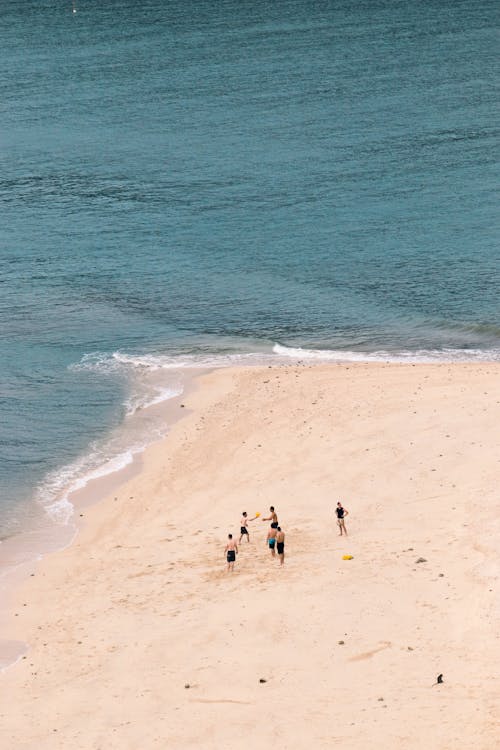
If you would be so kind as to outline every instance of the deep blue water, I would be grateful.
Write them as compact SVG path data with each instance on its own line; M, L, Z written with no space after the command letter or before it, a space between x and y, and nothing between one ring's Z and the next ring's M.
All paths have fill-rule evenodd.
M454 0L327 2L196 1L3 0L0 10L0 262L0 538L18 531L34 513L33 492L53 472L93 450L122 422L139 374L144 379L145 365L234 352L272 352L274 345L366 356L377 352L440 356L500 358L498 211L498 2Z

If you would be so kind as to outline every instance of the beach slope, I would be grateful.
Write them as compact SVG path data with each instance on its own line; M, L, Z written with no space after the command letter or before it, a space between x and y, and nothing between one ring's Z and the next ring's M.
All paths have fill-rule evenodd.
M201 377L198 388L186 398L185 416L164 440L145 451L141 471L109 497L84 511L83 527L72 547L43 559L18 594L6 637L32 644L26 656L0 676L2 747L20 750L109 750L281 748L322 748L405 750L490 750L497 745L499 631L498 566L498 512L500 367L492 363L449 365L365 364L271 367L220 370ZM224 546L229 531L238 536L241 511L265 513L274 504L286 536L286 561L282 569L265 547L268 523L258 519L249 523L251 543L242 543L233 575L225 571ZM347 537L339 537L333 509L340 498L347 509Z

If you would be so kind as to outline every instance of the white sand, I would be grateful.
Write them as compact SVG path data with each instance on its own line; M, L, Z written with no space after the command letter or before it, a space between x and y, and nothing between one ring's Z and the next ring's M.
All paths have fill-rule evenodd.
M85 511L85 527L71 548L46 558L20 592L7 637L33 644L28 656L0 676L2 749L71 750L228 749L250 748L376 750L492 750L500 745L498 721L499 689L498 508L500 367L488 363L464 365L350 365L222 370L203 377L200 388L185 400L191 411L163 442L147 450L142 471L105 501ZM228 530L238 535L241 510L265 512L274 503L287 536L285 565L282 570L265 549L266 522L251 522L251 544L242 546L234 574L226 574L223 550ZM348 538L338 537L332 509L339 498L348 510ZM444 684L432 686L440 672Z

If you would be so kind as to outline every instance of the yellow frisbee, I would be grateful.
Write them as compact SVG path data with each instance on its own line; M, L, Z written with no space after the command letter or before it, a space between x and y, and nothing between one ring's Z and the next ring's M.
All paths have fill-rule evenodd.
M344 555L343 555L342 559L345 560L349 560L353 559L353 556L348 554Z
M260 516L260 512L256 512L255 515L255 517L259 517Z

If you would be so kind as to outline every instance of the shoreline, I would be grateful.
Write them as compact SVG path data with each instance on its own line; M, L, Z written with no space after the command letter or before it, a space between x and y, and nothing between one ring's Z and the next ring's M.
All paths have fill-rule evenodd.
M73 544L84 526L85 511L118 491L125 484L141 473L143 453L152 445L165 439L172 427L185 415L178 410L182 400L196 388L197 379L210 370L186 368L183 372L182 391L160 403L154 403L141 410L147 417L160 416L165 426L165 433L143 445L141 450L133 452L129 463L95 477L76 479L76 485L83 481L83 486L71 489L75 479L68 488L63 488L62 494L72 506L72 514L65 525L48 521L44 527L29 530L5 539L0 547L0 591L2 598L0 609L0 675L23 657L29 649L29 644L19 641L3 639L2 633L10 616L17 592L47 556L62 552Z
M207 358L204 365L182 362L178 369L170 362L166 372L177 374L183 388L209 372L221 369L237 369L267 367L322 367L326 366L389 365L425 366L430 365L485 365L498 363L497 350L473 350L461 352L465 359L446 359L452 350L433 350L417 352L393 352L385 351L366 353L337 350L313 350L274 345L272 353L259 352L233 356L237 359L242 356L242 363L232 362L232 354L228 359L222 354L222 363L218 362L218 356ZM0 575L0 591L4 575L10 576L10 569L31 564L51 553L70 544L78 530L75 524L77 507L75 507L68 524L58 524L55 520L52 526L34 527L3 539L0 545L0 568L6 568ZM117 484L121 484L136 472L142 455L151 443L163 439L165 435L161 435L141 445L135 452L133 444L124 445L124 453L131 453L131 462L96 477L92 476L94 469L86 469L81 476L76 475L60 493L63 498L73 498L78 506L86 507L89 503L98 502ZM126 414L118 429L124 428L127 419L136 416L140 412L150 415L159 414L164 424L170 424L169 420L174 414L174 405L183 398L185 391L180 392L163 401L150 403L138 408L134 415ZM25 538L38 535L42 538L39 552L35 547L28 557L22 554ZM60 545L52 539L45 548L43 539L51 534L51 528L55 536L59 530L64 538ZM101 468L121 456L117 455L102 463ZM98 498L94 501L89 498L93 489ZM74 484L84 481L83 487L71 488ZM175 413L174 421L183 416ZM62 465L57 471L67 468ZM58 504L57 499L50 504ZM488 358L492 353L496 357ZM169 380L168 387L172 387Z
M269 708L287 748L303 747L307 729L321 749L342 735L345 747L362 750L371 731L376 747L419 747L428 740L439 749L468 747L474 729L475 747L490 750L494 682L478 685L474 673L490 674L499 604L494 590L498 575L493 543L498 526L493 500L495 411L498 407L498 363L464 364L301 364L215 370L195 378L198 387L181 395L187 410L162 440L145 448L139 471L108 496L85 510L81 531L70 546L41 560L35 576L15 592L17 620L10 618L10 635L23 634L32 646L26 657L0 675L21 705L8 720L9 737L41 747L91 747L109 719L116 730L109 747L130 746L145 734L144 747L155 747L153 733L172 746L194 747L207 730L206 748L220 746L232 736L210 710L213 702L231 703L231 723L242 723L249 735L233 739L234 748L264 742L265 727L248 726L246 704L261 712ZM139 707L140 721L119 723L120 709L106 698L86 730L67 704L35 729L21 726L23 707L34 698L50 712L59 682L69 680L69 693L88 717L88 679L98 679L99 690L118 692L125 707L132 699L124 662L148 689ZM235 532L241 509L265 511L273 501L284 520L290 551L283 571L273 570L260 548L265 527L256 521L251 532L258 540L241 550L234 578L226 577L221 550L228 527ZM338 496L350 512L347 539L341 541L324 527ZM414 713L427 716L422 736L403 737ZM446 674L440 701L426 693L438 670ZM319 727L306 725L305 711L314 713ZM187 721L192 711L200 723L199 732ZM258 685L258 674L269 682L266 695ZM297 597L306 606L297 612L290 602ZM353 553L353 561L342 563L340 552ZM160 722L167 708L172 727ZM365 710L366 729L355 719ZM163 709L156 705L155 694L162 694ZM59 734L54 744L51 721ZM58 590L70 609L60 605Z

